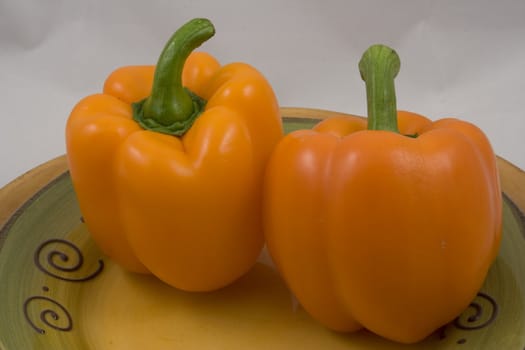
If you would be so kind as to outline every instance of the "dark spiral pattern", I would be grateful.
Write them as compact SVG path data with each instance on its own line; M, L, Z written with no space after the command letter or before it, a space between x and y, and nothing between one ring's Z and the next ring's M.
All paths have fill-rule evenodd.
M80 277L64 277L63 274L74 273L80 270L84 263L84 258L79 248L69 241L60 239L52 239L44 242L38 247L34 255L34 260L35 264L40 270L48 275L61 280L72 282L83 282L94 278L101 273L104 267L104 262L101 260L98 261L98 268L92 273L86 276ZM46 253L46 248L51 245L58 245L61 249L56 248ZM42 263L43 259L47 262L46 266Z
M42 296L34 296L27 299L24 304L24 315L27 321L35 331L41 334L45 334L46 332L44 328L39 327L31 317L29 311L30 304L37 304L41 306L41 302L50 305L41 311L40 310L39 319L42 325L49 328L60 331L71 331L73 328L73 324L72 317L64 306L50 298Z
M472 331L484 328L493 323L499 312L499 308L494 298L482 292L479 292L476 299L470 303L469 307L450 324L461 330ZM437 333L440 340L444 340L447 336L446 331L449 325L445 325L438 330ZM456 344L461 345L465 344L468 340L465 338L461 338L456 341ZM485 300L482 303L480 299Z
M499 310L498 306L495 300L487 294L481 292L476 295L480 298L485 299L489 303L490 307L485 309L479 302L475 301L472 302L467 310L461 315L455 319L454 324L458 329L467 330L475 330L483 328L491 324L496 318L498 314ZM488 317L484 316L487 311L488 313Z

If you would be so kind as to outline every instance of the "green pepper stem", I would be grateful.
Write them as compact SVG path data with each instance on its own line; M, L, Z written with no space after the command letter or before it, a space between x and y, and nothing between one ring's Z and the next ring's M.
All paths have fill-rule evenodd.
M214 25L207 19L197 18L191 20L178 29L167 42L158 60L155 72L151 94L146 99L133 104L134 118L143 128L163 133L175 135L182 135L189 129L197 117L202 111L206 102L184 87L182 83L182 73L185 62L190 53L215 34Z
M366 85L368 117L368 130L385 130L399 133L397 122L397 113L394 80L400 69L400 59L396 52L392 49L383 45L373 45L365 51L359 63L360 74Z

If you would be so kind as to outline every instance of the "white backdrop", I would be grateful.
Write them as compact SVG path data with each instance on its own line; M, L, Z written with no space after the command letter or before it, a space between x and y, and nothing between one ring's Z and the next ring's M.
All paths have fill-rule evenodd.
M69 113L76 102L84 96L99 91L107 74L118 66L134 64L154 64L165 42L178 27L193 17L208 17L215 25L218 34L200 48L213 54L223 63L238 61L248 62L263 72L273 86L282 106L296 106L327 109L356 114L366 114L365 88L356 66L362 54L370 44L383 43L395 48L401 58L401 71L396 80L398 108L421 113L433 119L454 116L475 123L486 132L497 154L525 169L525 112L525 0L397 0L244 0L0 0L0 187L33 167L65 152L64 126Z

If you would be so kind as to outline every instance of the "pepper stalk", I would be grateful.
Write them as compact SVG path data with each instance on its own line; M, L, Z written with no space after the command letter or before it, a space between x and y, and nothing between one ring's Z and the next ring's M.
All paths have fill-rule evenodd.
M359 63L360 74L366 85L367 96L368 130L385 130L399 133L397 122L397 112L394 79L397 75L400 69L400 60L395 50L383 45L373 45L366 50Z
M182 81L182 73L185 62L190 53L215 34L215 29L213 25L208 19L198 18L191 20L178 29L167 42L158 60L154 75L151 95L143 100L132 104L133 112L133 118L145 129L177 136L181 136L188 131L196 119L204 109L206 101L183 86Z

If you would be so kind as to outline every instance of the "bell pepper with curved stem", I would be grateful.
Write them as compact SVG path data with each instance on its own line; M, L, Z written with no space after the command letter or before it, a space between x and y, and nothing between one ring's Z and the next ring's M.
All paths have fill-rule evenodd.
M467 307L479 290L498 251L502 222L501 195L495 157L488 140L479 128L469 123L451 118L433 121L414 113L396 111L394 80L400 66L397 54L389 48L379 45L368 48L358 66L367 88L368 119L338 117L324 120L311 130L296 131L283 138L274 151L267 169L264 209L268 250L286 282L306 311L329 328L340 331L355 331L363 327L385 338L404 343L416 343L456 317Z
M213 25L207 19L195 19L182 26L167 43L156 66L130 66L117 69L106 80L103 93L89 96L78 103L69 117L66 128L67 154L72 180L85 221L95 241L108 256L128 270L153 274L172 286L189 291L209 291L229 284L247 272L256 261L264 242L261 217L262 180L267 159L283 133L277 101L271 86L257 70L248 64L234 63L222 66L209 54L192 51L215 33Z

